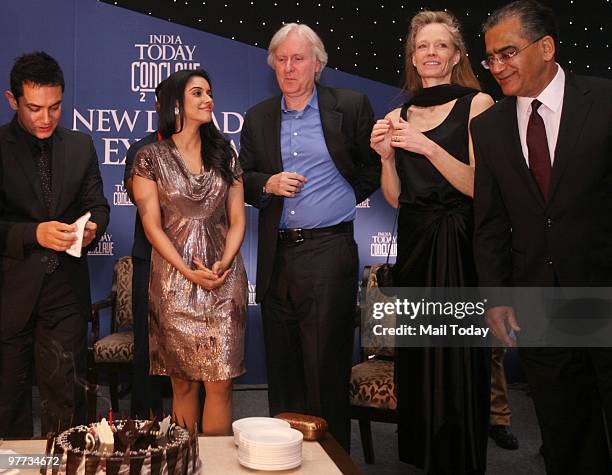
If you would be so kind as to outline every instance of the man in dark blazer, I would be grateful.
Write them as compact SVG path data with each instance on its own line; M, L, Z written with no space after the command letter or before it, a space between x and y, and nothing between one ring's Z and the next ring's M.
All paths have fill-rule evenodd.
M612 99L612 81L578 76L563 70L555 61L558 34L554 14L549 8L532 1L520 1L508 5L491 15L484 26L487 59L482 63L489 69L507 97L471 122L476 160L474 249L480 285L490 287L610 287L612 283ZM612 473L612 464L603 421L603 413L612 421L612 350L608 348L520 348L519 352L532 393L541 428L547 474L595 474ZM508 331L520 332L521 315L511 307L499 305L487 310L486 319L494 335L508 346L513 344Z
M58 63L44 52L19 56L11 71L11 90L4 93L16 115L10 123L0 127L0 258L2 279L0 288L0 437L30 437L33 431L31 390L33 361L41 400L41 428L43 434L85 422L86 416L84 403L87 323L91 305L86 251L94 246L108 224L109 208L104 195L97 157L91 137L58 126L61 114L64 79ZM64 252L77 242L77 228L73 223L88 211L92 213L84 231L81 257L74 257Z
M164 376L150 375L148 317L148 296L152 246L146 237L139 213L136 211L134 227L134 239L132 249L133 274L132 279L132 297L134 349L131 407L131 418L148 418L154 416L159 419L163 417L163 402L162 397L163 383L169 379ZM132 171L137 152L146 145L162 140L161 134L157 131L149 134L130 146L126 156L124 175L124 183L130 198L134 202L132 187L133 182ZM156 102L156 110L158 110L158 98L164 81L160 81L155 90Z
M358 255L353 233L355 206L379 187L380 161L368 145L374 114L366 95L348 90L327 88L316 83L328 58L319 36L306 25L287 24L276 33L270 42L268 62L274 69L282 95L262 102L249 110L242 129L240 159L243 168L246 201L259 209L259 228L256 300L261 303L267 361L269 408L272 415L286 411L298 412L321 416L327 420L330 431L344 448L349 449L350 425L348 396L358 273Z

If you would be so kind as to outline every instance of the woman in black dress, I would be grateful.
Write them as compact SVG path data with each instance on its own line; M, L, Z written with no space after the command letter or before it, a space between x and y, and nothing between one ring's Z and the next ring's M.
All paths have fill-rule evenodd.
M474 161L469 125L470 120L494 103L489 96L479 92L479 85L470 66L456 18L446 12L422 11L412 19L405 50L406 90L413 94L411 99L374 125L370 144L382 158L381 186L386 200L395 208L399 207L397 260L394 269L394 279L396 287L465 287L477 285L472 249ZM400 460L423 469L429 474L479 474L485 472L489 411L489 352L483 348L435 348L398 348L396 373L397 377L399 422L398 429Z

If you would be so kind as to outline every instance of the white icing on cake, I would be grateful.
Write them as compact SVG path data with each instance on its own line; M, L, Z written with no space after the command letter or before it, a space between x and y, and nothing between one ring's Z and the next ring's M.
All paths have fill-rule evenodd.
M98 451L104 454L112 454L114 451L114 436L110 426L105 418L102 419L95 427L99 441L99 446Z

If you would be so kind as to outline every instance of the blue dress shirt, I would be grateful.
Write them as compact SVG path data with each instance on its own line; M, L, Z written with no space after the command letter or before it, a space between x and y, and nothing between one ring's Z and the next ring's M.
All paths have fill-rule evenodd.
M279 228L302 228L307 229L331 226L346 221L352 221L355 217L356 196L352 187L337 169L328 151L323 131L319 110L317 91L315 87L312 96L303 111L288 110L284 96L281 101L281 129L280 134L282 162L284 171L293 172L305 176L308 180L300 192L293 197L285 197Z

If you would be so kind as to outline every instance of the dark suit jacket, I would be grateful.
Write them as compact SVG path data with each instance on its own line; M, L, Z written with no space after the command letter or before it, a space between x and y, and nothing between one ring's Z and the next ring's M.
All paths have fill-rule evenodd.
M82 133L58 127L54 135L52 154L52 210L48 210L44 202L36 165L27 143L14 132L18 126L15 121L0 127L0 260L2 276L0 291L0 331L5 335L18 331L27 323L36 301L45 275L46 263L50 250L44 249L36 242L35 231L38 223L54 220L70 224L87 211L92 213L90 220L97 224L97 236L88 249L92 248L105 230L109 220L109 207L104 195L97 157L91 137ZM86 249L80 259L59 252L60 263L70 276L73 289L78 297L84 316L90 313L90 293Z
M269 286L276 251L278 226L281 216L284 198L275 196L268 200L262 200L262 190L269 177L283 171L280 144L281 110L281 95L254 106L247 112L241 135L240 150L240 160L244 173L245 200L251 205L260 208L259 222L257 280L257 302L262 300ZM376 153L372 151L369 145L370 134L374 123L373 112L367 96L361 93L344 89L336 89L317 85L318 98L321 120L327 148L338 170L354 189L357 203L361 202L379 187L380 173L380 162Z
M132 256L138 258L149 261L151 257L152 247L145 234L141 219L138 211L136 211L135 218L134 234L132 252ZM129 147L126 157L124 173L124 184L127 184L128 180L131 176L136 154L142 147L148 144L157 142L157 132L152 132Z
M575 76L567 72L560 126L552 172L549 196L544 200L528 168L521 148L517 122L516 97L506 98L474 119L471 126L476 160L475 196L474 202L475 218L474 248L480 286L560 286L612 285L612 80Z

